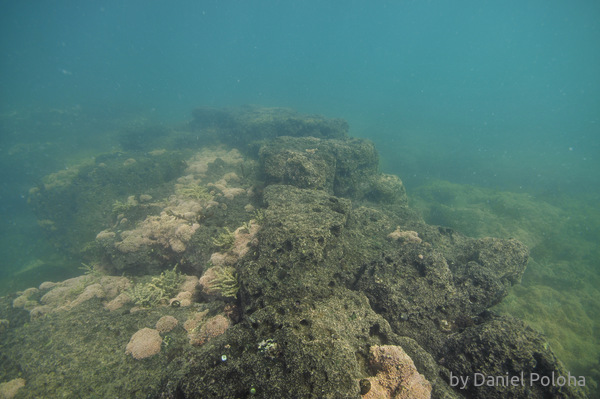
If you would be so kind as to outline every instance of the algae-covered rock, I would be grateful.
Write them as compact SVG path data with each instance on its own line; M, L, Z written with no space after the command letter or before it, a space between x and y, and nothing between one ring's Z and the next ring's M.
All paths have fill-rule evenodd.
M325 298L307 297L303 299L282 298L277 304L266 306L247 316L245 321L229 329L225 335L228 339L219 346L228 359L213 366L206 356L198 358L186 376L181 388L186 397L202 396L225 398L245 397L252 386L262 397L309 398L351 398L360 397L360 380L376 375L377 371L369 369L369 347L388 343L403 346L425 372L425 377L433 383L435 392L448 398L456 397L438 375L438 371L426 353L415 344L396 336L385 321L373 311L364 295L339 287Z
M315 154L315 152L302 152L290 150L284 150L280 151L275 154L269 154L267 148L261 149L261 155L264 160L263 165L264 170L269 182L274 182L292 185L300 188L325 190L333 193L333 183L335 172L334 166L335 160L330 157Z
M574 389L581 384L585 385L585 380L575 376L569 381L570 374L556 358L541 335L520 321L509 317L490 317L489 321L451 336L446 343L441 363L453 371L454 375L471 376L471 380L464 389L464 394L471 396L498 399L507 397L507 390L512 397L552 397L585 398L584 394ZM517 383L506 384L495 378L496 383L489 384L489 376L517 376ZM476 384L473 379L477 373L479 380ZM549 379L547 383L542 382L542 378ZM487 383L481 383L484 377Z
M190 127L200 136L203 142L208 143L217 142L240 148L245 152L249 144L264 140L270 140L280 136L330 138L344 138L348 133L348 123L341 119L331 119L316 115L310 116L302 115L292 110L283 108L266 108L249 106L241 108L221 109L206 107L198 107L193 112L193 119L190 123Z
M476 240L462 236L455 232L443 234L422 224L419 229L424 240L405 243L388 239L378 261L374 258L370 264L365 266L356 280L356 288L365 292L372 302L388 320L396 332L413 338L433 353L442 349L447 335L477 324L481 313L498 302L507 295L509 287L518 281L524 271L528 256L527 250L520 242L490 239Z
M382 174L378 174L370 177L370 190L367 192L366 197L374 202L393 203L400 203L406 205L407 203L407 198L405 189L401 180L396 175Z
M164 184L181 175L185 167L181 154L170 152L155 154L136 154L136 158L129 158L119 153L97 157L92 163L84 163L67 174L59 173L50 175L39 185L30 190L28 201L51 243L62 250L77 255L84 249L87 244L92 243L98 232L114 224L113 209L118 200L124 204L128 196L148 193L159 190ZM151 205L140 205L137 210L150 209Z
M260 152L260 157L262 169L268 184L287 184L302 188L323 190L335 195L355 199L369 199L377 202L381 201L392 202L398 201L405 202L406 198L402 184L399 179L385 175L378 174L378 155L372 143L363 139L321 139L310 137L297 138L293 137L280 137L262 145Z
M3 348L10 348L0 370L13 379L22 369L29 384L22 391L39 397L45 388L63 396L120 396L167 398L184 397L357 398L363 395L396 397L400 394L434 398L580 396L575 387L490 387L472 385L464 390L450 388L450 375L480 372L498 375L564 372L542 337L519 322L497 317L489 309L506 297L509 287L519 282L527 264L529 250L517 240L489 238L473 239L447 228L428 225L407 205L405 189L399 177L379 173L377 152L371 142L346 137L347 125L343 121L300 115L287 110L251 108L234 109L197 109L189 128L203 142L223 145L186 152L187 166L172 170L156 192L120 188L128 180L105 181L109 194L125 191L116 206L114 194L99 206L111 224L89 223L87 234L93 230L95 250L86 252L111 273L154 274L154 286L159 273L176 263L191 275L174 299L164 295L151 306L140 308L119 299L123 293L116 290L107 296L103 284L88 284L67 295L70 301L84 294L84 300L59 312L40 312L40 317L26 325L15 312L24 310L12 307L13 300L25 309L46 294L35 289L18 297L0 299L0 318L9 320L10 328L1 334ZM69 193L75 201L83 195L72 182L82 177L80 172L64 177L67 181L31 194L45 220L56 220L60 206L51 203ZM136 331L145 331L151 339L150 351L124 353L124 349ZM119 168L135 168L145 160L126 157ZM56 226L57 241L66 239L65 226ZM185 328L158 328L159 319ZM77 358L73 361L54 366L60 357ZM152 275L137 280L153 283ZM78 213L70 221L86 219ZM90 370L83 377L75 369ZM195 295L198 283L204 296ZM43 344L44 356L36 349ZM78 325L71 336L66 332Z
M216 247L222 252L227 252L229 246L240 244L232 231L240 224L248 222L249 215L245 209L251 200L250 180L237 175L245 161L244 157L236 150L232 149L215 148L198 151L186 160L187 167L177 179L150 203L145 202L138 205L146 208L145 214L137 218L129 217L126 213L116 216L117 222L96 235L95 248L103 263L112 273L125 272L136 274L157 273L176 263L196 272L201 272L206 262L211 258L210 247ZM238 223L230 230L224 223ZM236 252L244 252L239 247Z
M265 213L265 220L258 237L260 258L255 261L247 263L244 268L240 268L240 275L246 292L262 304L283 297L300 297L327 290L327 286L332 280L336 269L323 266L328 250L335 247L344 228L351 206L350 201L332 196L323 191L306 190L284 185L271 185L265 189L264 200L269 205Z

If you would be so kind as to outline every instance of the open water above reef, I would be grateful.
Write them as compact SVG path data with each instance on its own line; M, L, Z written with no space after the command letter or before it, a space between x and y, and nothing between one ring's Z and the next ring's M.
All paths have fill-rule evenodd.
M351 134L373 140L380 153L382 170L401 176L413 206L421 210L429 223L449 226L471 236L517 237L531 248L532 259L521 284L497 309L520 317L547 335L554 350L572 372L598 377L600 352L600 248L600 76L600 5L594 1L568 3L557 1L504 2L472 1L439 1L368 2L181 2L175 7L169 2L95 2L75 5L66 1L35 3L13 2L0 5L0 47L3 55L0 72L0 217L0 293L6 293L82 273L77 259L68 259L48 244L27 204L28 191L42 177L102 153L120 150L120 132L145 123L173 126L190 118L190 110L197 105L232 106L249 103L286 107L348 120Z

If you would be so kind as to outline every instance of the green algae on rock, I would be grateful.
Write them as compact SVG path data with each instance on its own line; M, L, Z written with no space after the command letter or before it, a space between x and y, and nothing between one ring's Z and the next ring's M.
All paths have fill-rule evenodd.
M502 375L534 372L541 363L545 373L565 373L542 336L517 320L496 315L489 309L500 302L522 277L530 253L517 239L469 238L452 229L426 224L409 205L401 179L378 172L378 154L370 141L347 137L346 122L302 115L283 109L242 108L233 110L203 108L195 111L189 130L214 148L169 149L173 156L188 161L168 182L163 180L151 194L154 206L142 215L107 221L90 220L86 234L95 242L95 250L85 254L112 274L157 275L177 263L183 273L208 276L199 284L204 291L213 281L226 295L189 296L189 307L156 306L140 310L127 305L111 311L95 296L68 311L49 313L26 324L21 317L26 310L13 308L11 301L0 300L1 318L9 320L9 328L0 338L10 361L0 365L3 374L14 379L22 369L28 382L22 391L40 397L48 389L56 396L100 394L105 397L127 394L133 397L196 397L229 398L248 397L250 386L258 396L295 398L355 398L377 392L390 396L400 388L412 392L409 384L388 386L384 383L390 375L376 354L392 351L398 364L414 365L410 375L421 394L439 398L480 397L584 397L577 387L526 386L508 387L471 386L464 392L451 388L449 375L482 371ZM165 315L184 322L184 327L161 333L164 345L150 357L138 361L124 352L135 331L150 329ZM235 229L232 248L216 248L213 239L228 226L243 226L255 209L261 220ZM34 202L41 217L53 221L54 193L40 190ZM214 190L214 198L195 197L176 190L177 185L201 184ZM211 265L228 271L220 283L210 278ZM117 192L124 181L107 181L107 192ZM148 189L139 187L128 195L140 196ZM105 202L108 216L116 196ZM196 290L198 278L190 276L192 291ZM121 168L136 168L137 163L121 163ZM35 291L21 302L35 301ZM44 344L44 359L36 348ZM133 158L135 154L123 154L123 159ZM69 336L73 325L81 326ZM74 362L57 362L66 357Z

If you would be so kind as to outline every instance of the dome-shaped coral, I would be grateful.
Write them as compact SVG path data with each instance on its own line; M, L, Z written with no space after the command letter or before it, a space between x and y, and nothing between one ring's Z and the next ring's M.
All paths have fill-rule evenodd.
M134 334L131 338L126 348L126 354L131 354L136 359L143 359L154 355L160 352L162 341L158 330L147 328L143 328Z

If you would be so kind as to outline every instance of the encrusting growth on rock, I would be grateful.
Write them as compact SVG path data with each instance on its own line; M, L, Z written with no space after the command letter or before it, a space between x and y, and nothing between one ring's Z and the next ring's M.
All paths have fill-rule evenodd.
M399 226L392 233L388 234L388 238L392 239L392 240L401 242L403 244L413 243L418 244L422 242L422 239L419 237L417 232L413 231L405 231L401 230Z
M155 327L160 333L164 333L168 332L172 330L178 325L178 321L175 317L168 315L160 318L157 322Z
M15 397L20 389L24 387L26 383L25 379L21 378L16 378L7 382L0 383L0 399L11 399Z
M412 360L404 351L400 346L386 345L382 346L372 346L370 349L370 366L376 372L375 376L368 379L370 382L370 390L361 397L365 399L429 399L431 395L432 386L417 370Z

